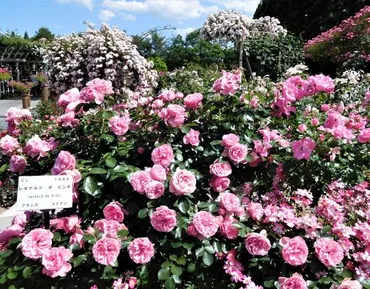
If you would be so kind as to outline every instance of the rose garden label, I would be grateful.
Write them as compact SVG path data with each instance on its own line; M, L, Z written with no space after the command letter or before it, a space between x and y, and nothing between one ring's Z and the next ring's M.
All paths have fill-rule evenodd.
M73 180L71 176L63 175L53 176L48 175L48 176L19 176L18 186L17 201L14 208L21 211L34 210L42 210L64 208L68 208L72 207L72 196Z

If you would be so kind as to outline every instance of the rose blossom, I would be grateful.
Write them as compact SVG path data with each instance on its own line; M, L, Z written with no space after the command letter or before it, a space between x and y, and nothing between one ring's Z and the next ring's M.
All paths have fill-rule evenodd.
M230 213L232 213L237 212L240 208L241 205L240 202L239 198L234 194L230 193L223 193L220 198L220 206L226 210Z
M312 152L313 151L315 147L315 142L310 138L306 137L302 139L297 141L293 141L291 147L292 145L293 154L295 159L299 160L304 159L309 160Z
M162 182L164 182L166 180L167 176L165 169L160 165L156 164L154 164L152 168L151 168L149 172L152 179L155 180Z
M146 196L150 199L157 199L163 195L165 190L164 184L163 183L158 181L152 180L144 188Z
M222 162L216 161L211 165L210 166L210 173L218 177L225 177L229 176L232 172L232 170L231 165L227 162Z
M53 175L58 175L67 170L74 170L76 165L76 160L74 156L70 153L67 151L61 151L55 161L55 163L51 171Z
M35 135L35 136L28 140L23 150L26 154L33 158L37 156L40 157L45 157L47 152L51 150L52 149L51 145L47 141L41 140L39 136Z
M356 280L352 280L348 278L344 279L338 288L339 289L361 289L363 288L360 282Z
M279 277L278 281L280 286L280 289L307 289L307 284L300 274L295 273L295 274L292 275L292 277L288 278L283 277Z
M94 88L96 91L102 95L113 94L114 92L112 86L112 82L110 81L104 80L102 79L96 78L92 80L88 82L87 82L86 86Z
M103 213L106 220L114 220L118 222L123 222L124 218L124 214L122 209L122 205L120 203L116 202L112 202L105 206L104 210L103 208Z
M131 176L130 182L132 186L135 191L141 194L144 194L146 185L148 185L151 180L151 178L148 172L142 171L136 171L138 172L134 172Z
M31 259L36 260L42 257L42 256L47 250L51 248L52 245L53 233L48 230L40 228L32 230L27 234L23 237L21 244L21 248L23 255Z
M334 240L330 238L318 238L314 244L315 250L316 255L321 262L327 267L334 267L338 265L343 259L344 257L344 253L342 248L340 244Z
M267 234L265 230L264 230L259 233L248 233L246 236L245 242L245 246L247 250L251 255L256 256L263 256L267 255L271 247L271 244L268 238L267 239Z
M192 109L196 109L202 105L203 95L200 93L196 93L188 95L184 98L184 103L186 107Z
M230 147L239 143L239 137L236 135L232 133L225 135L222 138L221 145L225 147Z
M190 130L183 138L184 145L185 144L189 144L193 146L198 146L199 144L199 138L200 132L192 129L190 129Z
M99 220L95 221L94 225L94 229L98 230L99 232L103 233L103 237L113 238L117 238L117 235L118 231L123 230L127 230L127 228L125 225L118 222L114 220L110 220L108 221L104 219Z
M197 213L194 216L192 223L193 224L196 231L203 237L208 238L216 234L219 226L219 220L210 213L205 211L201 211Z
M84 232L79 228L77 228L74 233L70 236L69 243L70 245L77 244L78 244L81 249L83 247L85 242L84 242L83 238L84 236Z
M126 115L121 117L117 116L112 117L109 121L109 126L111 131L118 136L124 136L129 129L129 128L131 121L131 120L128 115Z
M29 219L30 215L29 213L27 217L27 214L23 212L18 214L13 218L12 223L12 225L16 225L15 224L20 226L24 228L26 225Z
M239 163L244 161L248 153L247 146L240 144L236 144L231 147L230 147L228 151L228 155L229 159L236 163Z
M174 158L174 156L172 148L170 144L165 144L155 148L152 152L151 157L154 164L158 164L164 167L168 167L170 165Z
M0 231L0 244L7 244L11 238L17 237L21 235L24 229L24 227L18 224L14 224Z
M142 238L137 238L132 241L129 245L128 248L128 252L130 257L133 261L134 263L139 264L144 264L149 262L154 255L154 244L152 244L148 238L144 237Z
M67 91L59 97L58 102L57 101L58 106L65 108L69 105L68 104L75 102L78 102L80 98L80 93L78 89L77 88L73 88Z
M64 127L72 127L78 123L78 119L75 118L75 113L74 111L70 111L58 117L57 120L58 124L59 124Z
M219 177L213 176L210 182L210 184L212 188L215 192L222 192L226 190L229 187L230 183L230 179L226 177Z
M19 147L20 146L18 140L15 138L9 135L6 135L0 139L0 149L1 149L3 154L11 156Z
M191 172L186 170L184 170L177 168L170 181L170 184L169 188L170 192L178 196L191 194L192 193L196 190L196 179L195 175Z
M97 104L101 104L104 100L104 94L101 93L94 88L96 87L91 86L87 86L83 88L80 93L80 99L83 101L90 102L94 102Z
M234 218L230 217L231 218L224 219L219 228L220 233L228 239L232 240L237 238L239 234L239 230L235 227L233 225L236 221Z
M65 277L66 275L72 268L71 264L67 262L71 259L73 255L70 249L67 249L63 247L55 247L46 251L42 257L42 264L44 267L42 273L52 278L58 277Z
M185 108L179 105L174 104L170 104L167 108L163 108L159 113L159 117L163 119L166 123L166 124L171 126L172 127L180 127L184 123L187 116L185 110Z
M9 169L11 172L23 174L26 168L27 163L26 159L22 156L17 155L13 155L10 159L10 167Z
M92 250L93 256L96 262L103 265L113 265L114 263L117 259L120 252L121 246L121 244L119 240L113 238L105 237L96 242L93 247Z
M256 221L260 221L262 219L264 212L264 210L261 204L260 203L256 203L252 202L247 205L247 211L249 215L252 219Z
M305 264L307 261L308 254L309 252L306 243L302 237L298 236L295 237L291 239L286 237L282 238L281 244L283 245L282 256L285 262L293 266L299 266Z
M170 209L166 206L161 206L157 208L156 208L155 212L151 215L150 220L151 224L155 230L159 231L160 232L169 232L173 230L176 227L177 223L176 217L176 213L175 211Z

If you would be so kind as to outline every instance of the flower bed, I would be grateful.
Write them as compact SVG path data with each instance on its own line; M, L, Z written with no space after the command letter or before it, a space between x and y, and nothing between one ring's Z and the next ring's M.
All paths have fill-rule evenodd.
M74 207L58 213L52 212L51 229L44 229L41 213L27 212L16 217L12 226L0 233L0 284L5 287L44 288L113 288L226 288L331 288L369 288L369 189L369 95L359 95L356 102L348 104L330 102L335 89L334 80L323 75L309 76L293 76L279 84L261 78L255 83L241 83L241 72L226 72L203 94L194 92L185 96L179 92L167 91L155 97L145 97L135 94L133 99L114 106L109 95L113 93L111 82L98 79L91 81L81 90L71 89L60 96L58 102L65 114L35 121L27 110L10 109L7 114L8 131L0 140L2 177L16 181L18 175L71 175L74 180Z

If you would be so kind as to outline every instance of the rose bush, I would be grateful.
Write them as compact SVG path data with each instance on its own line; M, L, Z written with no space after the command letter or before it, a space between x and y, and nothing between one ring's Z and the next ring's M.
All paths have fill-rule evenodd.
M151 97L137 95L135 99L109 106L106 99L111 87L110 81L94 80L87 86L95 92L86 97L86 90L73 89L61 95L58 102L63 115L36 121L28 111L10 109L6 119L9 128L1 134L0 188L9 183L16 183L19 175L67 174L73 176L74 204L72 208L51 212L50 228L45 228L42 212L25 212L16 217L11 227L0 232L0 285L7 288L65 288L135 288L223 288L321 288L370 288L369 260L370 236L369 182L370 172L369 93L358 95L357 101L349 103L335 102L333 95L337 93L334 80L323 75L307 76L293 76L280 83L260 79L247 83L242 82L238 72L224 73L211 87L202 91L202 98L170 92ZM61 119L71 111L71 119L67 126Z

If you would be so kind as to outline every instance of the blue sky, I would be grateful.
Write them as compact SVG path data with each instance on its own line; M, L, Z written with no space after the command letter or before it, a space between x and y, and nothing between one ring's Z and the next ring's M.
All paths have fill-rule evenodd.
M42 26L47 27L55 34L59 35L82 31L85 29L84 21L92 22L98 27L103 21L113 26L117 26L125 31L130 35L139 34L155 27L169 25L177 28L176 34L178 33L184 35L194 29L202 26L208 14L221 9L232 9L240 11L245 14L252 16L260 0L138 0L134 1L130 0L0 0L0 32L4 32L8 29L12 30L17 29L22 36L26 30L31 37L37 29Z

